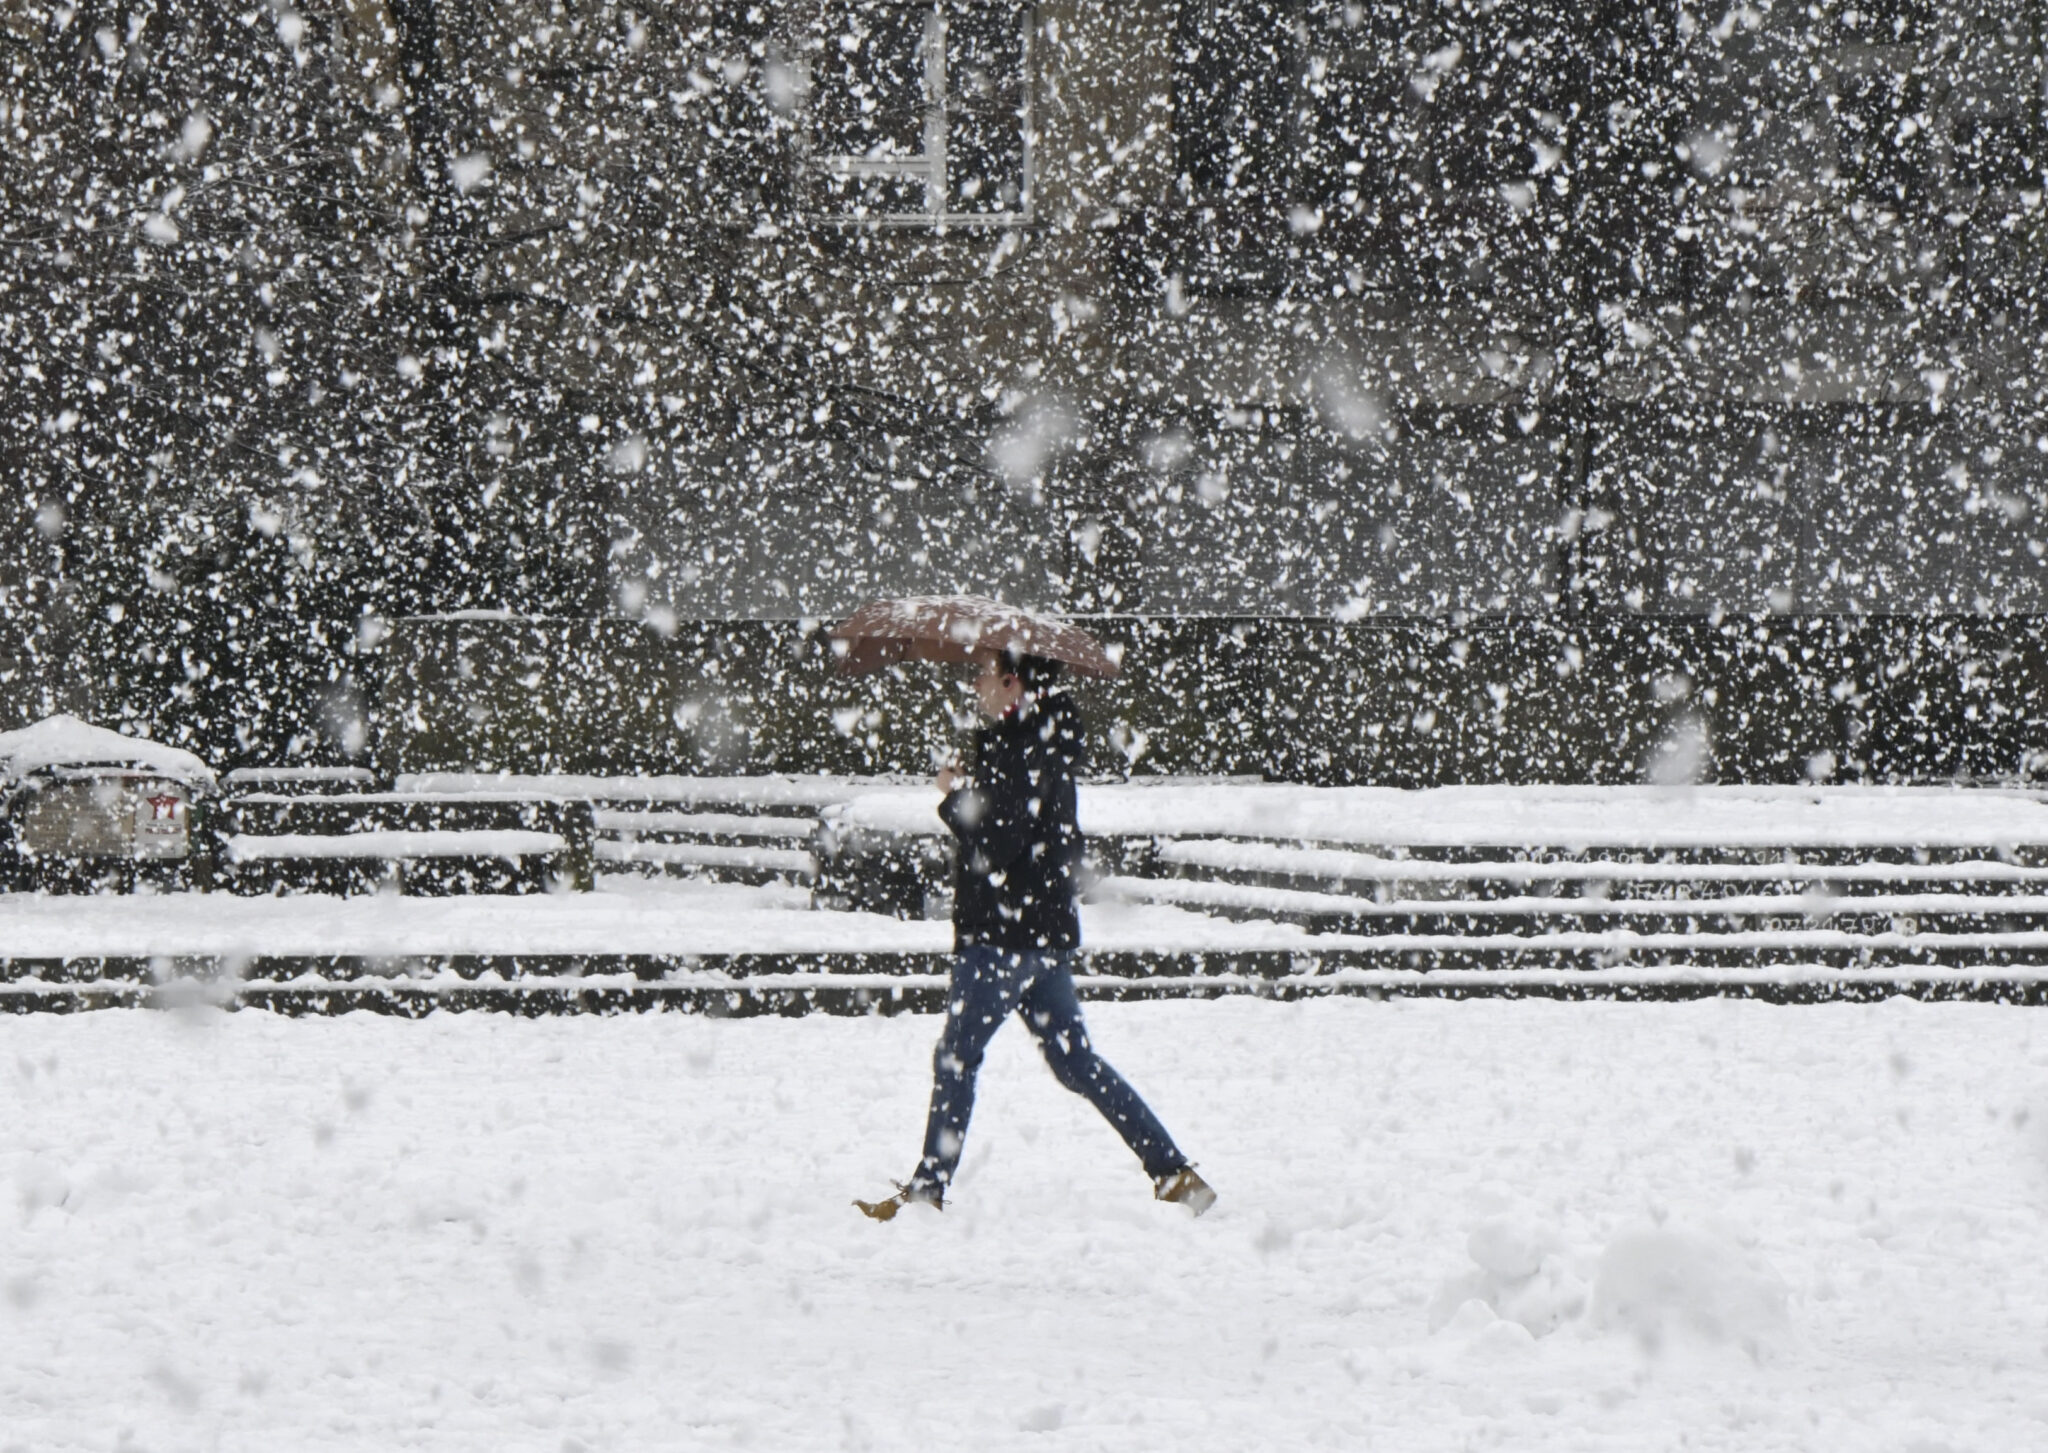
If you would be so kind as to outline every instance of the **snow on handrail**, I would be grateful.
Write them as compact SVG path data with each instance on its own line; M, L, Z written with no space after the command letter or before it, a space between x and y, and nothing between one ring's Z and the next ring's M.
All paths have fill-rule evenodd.
M771 775L716 777L660 776L633 777L566 774L511 774L434 772L398 775L393 787L403 795L496 796L525 793L612 803L637 802L680 804L698 802L812 808L850 801L865 794L907 787L903 778L803 777Z
M654 863L753 869L792 873L808 873L812 866L810 855L805 850L731 846L712 844L601 840L593 845L595 860L607 863Z
M682 810L623 810L606 808L593 812L594 825L598 831L620 833L683 831L758 839L787 840L806 840L816 828L816 819L810 816L733 814Z

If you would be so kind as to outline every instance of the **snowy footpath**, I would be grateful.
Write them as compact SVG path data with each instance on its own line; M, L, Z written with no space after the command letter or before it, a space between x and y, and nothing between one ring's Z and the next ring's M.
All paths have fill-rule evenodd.
M1203 1221L1158 1204L1113 1134L1044 1072L1014 1025L995 1042L954 1206L874 1226L847 1204L908 1171L921 1122L933 1018L281 1018L259 1013L117 1011L8 1020L0 1069L9 1108L0 1154L0 1449L305 1450L1027 1449L1756 1450L2000 1453L2048 1444L2048 1017L1987 1005L1233 1000L1092 1006L1098 1043L1152 1101L1223 1195Z

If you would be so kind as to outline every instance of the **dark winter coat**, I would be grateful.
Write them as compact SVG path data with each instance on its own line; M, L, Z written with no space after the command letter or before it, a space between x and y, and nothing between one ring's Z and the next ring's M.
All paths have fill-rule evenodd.
M942 799L938 812L959 842L953 918L956 948L984 946L1013 951L1059 951L1077 948L1080 940L1076 893L1084 843L1077 823L1076 778L1086 763L1081 718L1070 698L1062 694L1022 701L1013 714L977 732L971 780Z

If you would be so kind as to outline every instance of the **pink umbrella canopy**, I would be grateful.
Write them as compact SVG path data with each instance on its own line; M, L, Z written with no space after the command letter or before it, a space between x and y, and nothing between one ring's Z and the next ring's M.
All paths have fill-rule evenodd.
M1078 675L1113 678L1121 671L1119 661L1094 637L1074 625L982 596L907 597L868 603L829 632L841 674L862 675L908 659L965 664L979 651L1007 651L1060 661Z

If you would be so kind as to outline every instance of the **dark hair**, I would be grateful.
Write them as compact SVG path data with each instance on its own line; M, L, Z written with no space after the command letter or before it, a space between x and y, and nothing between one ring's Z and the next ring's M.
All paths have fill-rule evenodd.
M1063 663L1053 659L1020 653L1013 649L1006 649L1001 653L1000 666L1004 673L1016 675L1026 690L1038 691L1056 684L1063 670Z

